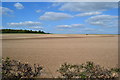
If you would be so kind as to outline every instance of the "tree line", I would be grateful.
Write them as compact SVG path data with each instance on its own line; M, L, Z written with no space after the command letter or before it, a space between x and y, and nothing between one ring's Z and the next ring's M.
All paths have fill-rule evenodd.
M45 34L49 34L51 33L47 33L41 30L35 31L31 30L27 30L17 29L0 29L0 32L3 33L36 33Z

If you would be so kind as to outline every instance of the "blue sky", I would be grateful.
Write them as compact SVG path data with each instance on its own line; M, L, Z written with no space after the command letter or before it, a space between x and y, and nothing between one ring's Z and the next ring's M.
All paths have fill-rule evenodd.
M118 32L118 7L117 3L113 2L4 2L3 1L2 6L0 9L2 9L2 17L3 22L2 26L3 28L18 29L40 30L47 32L59 34L117 34Z

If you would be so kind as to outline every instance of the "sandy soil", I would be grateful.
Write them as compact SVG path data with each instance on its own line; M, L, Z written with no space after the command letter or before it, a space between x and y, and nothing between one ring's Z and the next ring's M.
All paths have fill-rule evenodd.
M47 77L58 76L58 74L56 71L59 67L59 66L65 62L76 64L80 64L85 62L88 61L93 61L96 63L106 67L113 67L117 65L118 63L118 39L117 35L81 35L75 34L77 35L69 34L70 35L66 34L42 34L44 35L38 34L4 34L3 37L3 49L2 47L3 53L3 57L10 57L13 59L21 60L22 61L29 62L30 64L37 63L42 64L46 69L46 74L45 72L43 76L46 76L47 73ZM52 76L51 74L52 72Z

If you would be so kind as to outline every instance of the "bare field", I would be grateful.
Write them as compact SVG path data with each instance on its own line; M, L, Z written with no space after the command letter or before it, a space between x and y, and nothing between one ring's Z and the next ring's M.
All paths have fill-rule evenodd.
M53 76L57 76L58 75L56 71L59 67L59 66L65 62L76 64L80 64L85 62L88 61L93 61L96 63L106 67L113 67L117 65L118 63L118 36L116 35L92 35L68 34L4 34L2 35L3 39L2 46L3 57L9 57L13 59L21 60L22 61L29 62L30 64L37 63L41 64L46 68L46 72L44 76L47 74L47 77L51 77L52 76L51 74L52 72Z

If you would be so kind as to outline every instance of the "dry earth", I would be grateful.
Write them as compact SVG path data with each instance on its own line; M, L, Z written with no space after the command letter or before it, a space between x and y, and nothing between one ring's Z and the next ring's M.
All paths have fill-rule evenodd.
M117 65L118 63L118 36L116 35L92 35L68 34L3 34L2 37L3 37L2 48L3 57L10 57L10 58L23 61L28 62L31 64L36 63L42 64L45 67L46 71L43 76L46 77L47 74L47 77L58 76L57 72L56 71L59 67L59 66L65 62L76 64L80 64L85 62L88 61L93 61L96 63L106 67L113 67Z

